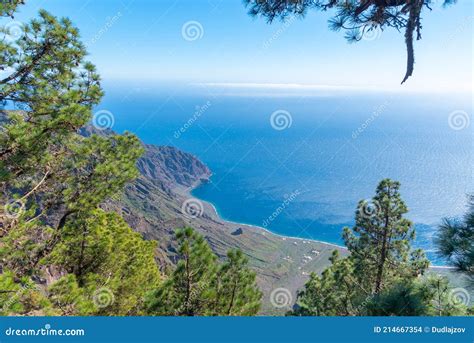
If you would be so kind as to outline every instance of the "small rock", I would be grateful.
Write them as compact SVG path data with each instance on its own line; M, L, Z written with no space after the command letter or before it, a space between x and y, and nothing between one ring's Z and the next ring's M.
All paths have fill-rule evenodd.
M243 234L243 232L242 228L238 228L238 229L231 233L231 235L235 236Z

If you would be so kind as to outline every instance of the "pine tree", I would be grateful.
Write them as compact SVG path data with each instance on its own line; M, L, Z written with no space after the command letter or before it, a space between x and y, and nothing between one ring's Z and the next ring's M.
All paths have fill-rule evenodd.
M143 302L146 294L156 287L160 279L159 271L154 259L155 242L143 240L141 236L134 232L116 213L107 213L99 209L91 212L90 217L69 224L64 228L62 237L51 253L40 262L45 265L59 265L72 275L80 288L86 290L85 294L92 300L95 291L102 289L107 293L108 303L95 309L93 313L108 315L132 315L141 314L144 307Z
M177 231L176 236L179 246L178 252L179 258L176 268L166 283L155 292L150 305L150 311L158 315L182 315L186 316L205 315L209 310L209 306L211 299L215 296L215 292L211 287L215 281L217 270L216 256L212 252L204 238L189 227Z
M394 283L379 293L374 295L366 305L366 315L375 316L422 316L427 315L428 310L427 307L430 299L425 298L420 292L415 281L413 279L408 281Z
M453 219L444 219L443 223L440 227L436 240L439 255L448 259L459 271L464 273L474 279L474 196L469 196L471 205L463 220L461 221Z
M24 0L5 0L0 2L0 17L12 17L12 19L14 14L16 10L16 9L19 5L24 4Z
M67 18L59 19L45 11L40 11L39 17L24 25L22 35L15 40L0 40L0 68L6 72L0 83L0 104L14 106L16 111L0 109L0 288L0 294L21 291L11 304L0 296L0 302L5 314L104 315L131 315L144 313L144 295L159 284L159 274L154 258L155 243L144 241L140 235L133 232L117 214L105 212L99 208L105 201L121 193L125 184L137 176L136 161L144 150L136 137L127 133L120 135L115 134L82 136L77 133L90 121L92 108L99 103L103 93L100 84L100 78L92 64L85 60L86 53L77 30Z
M451 287L447 278L435 275L432 275L420 283L420 292L425 299L425 303L427 304L427 311L423 315L442 316L458 316L467 315L467 305L463 304L456 296L453 291L453 288Z
M356 224L352 229L344 228L343 238L351 254L356 274L361 285L375 293L379 293L389 283L401 278L412 278L423 274L429 263L420 249L412 250L410 242L415 238L415 231L411 222L403 216L408 210L399 193L400 183L384 178L377 187L376 194L371 201L360 201L356 213Z
M387 28L393 28L400 32L404 29L404 34L407 53L407 63L406 72L402 82L403 84L413 73L415 61L414 54L414 39L421 40L422 14L424 9L431 9L437 0L316 0L244 0L245 5L249 8L249 14L253 16L261 16L267 19L270 23L277 18L284 20L291 16L304 16L309 9L324 11L335 9L336 15L328 22L331 29L337 31L346 30L346 39L350 42L356 42L362 40L366 34L379 30L383 30ZM458 0L443 0L443 6L454 4Z
M260 302L262 294L256 285L256 274L248 268L248 260L240 250L230 250L227 255L227 261L220 266L215 282L216 292L215 304L212 305L211 314L233 316L231 315L242 316L255 315L258 311L260 307Z
M310 276L310 280L306 284L304 289L298 293L297 308L290 314L301 316L313 315L314 316L342 316L357 315L359 310L357 302L359 294L364 293L357 284L354 275L352 260L348 258L339 259L339 252L335 249L329 261L333 264L319 276L313 272Z
M366 315L386 316L463 316L468 314L467 310L467 306L456 298L455 289L450 286L447 278L432 275L426 278L410 280L396 283L392 285L373 297L366 307Z
M331 294L333 282L331 273L329 269L324 270L321 277L314 272L310 274L310 278L305 284L304 289L298 292L296 306L295 310L290 312L289 315L304 316L323 316L331 310L328 306L327 296Z
M324 270L321 276L312 273L304 289L298 293L297 306L292 315L338 316L367 315L441 315L453 315L466 314L466 308L458 304L454 304L450 296L452 290L446 279L432 278L425 280L419 278L429 266L423 251L410 249L415 233L411 223L403 217L407 212L407 208L400 196L398 183L387 179L381 181L376 190L376 195L369 201L360 201L356 211L356 224L352 230L345 227L343 237L350 253L348 257L340 259L336 251L331 258L331 266Z
M176 268L162 285L151 294L148 300L148 311L154 315L174 315L185 316L208 315L255 315L260 307L260 300L262 295L255 283L255 273L249 270L247 266L248 261L240 251L229 250L227 261L221 265L217 263L217 258L212 252L204 238L191 228L185 228L178 231L176 235L179 245L179 258Z

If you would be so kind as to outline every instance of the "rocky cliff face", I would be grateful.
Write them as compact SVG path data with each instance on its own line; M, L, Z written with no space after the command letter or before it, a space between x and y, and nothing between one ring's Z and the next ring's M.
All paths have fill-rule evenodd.
M328 264L328 258L335 247L324 243L277 236L259 228L226 222L219 218L210 204L198 201L202 209L197 217L191 217L183 211L183 203L191 198L190 191L193 186L210 177L211 172L203 163L193 156L173 147L145 145L146 153L137 163L141 176L127 187L120 201L110 202L105 206L120 213L134 230L141 233L145 238L159 241L156 256L162 271L175 265L177 244L174 239L175 229L190 226L197 230L206 238L214 252L221 258L225 258L227 251L232 248L241 249L249 258L251 266L257 273L258 283L264 293L262 314L283 314L291 307L277 308L272 306L270 296L272 290L282 287L287 288L292 295L292 302L296 297L296 290L302 287L310 272L321 272Z
M141 176L127 186L119 199L110 200L102 205L105 209L118 212L134 230L142 234L143 238L157 241L156 259L162 271L173 267L177 260L177 244L175 240L175 230L187 226L192 227L204 236L212 249L220 259L225 259L228 249L240 249L249 259L251 268L256 271L258 284L264 294L262 314L269 315L281 315L287 312L296 299L296 291L303 287L311 272L321 272L329 263L328 259L334 249L339 249L342 255L346 254L345 250L326 243L279 236L260 228L223 221L216 213L211 204L191 198L190 190L200 182L209 180L212 172L197 158L174 147L145 145L145 155L136 163ZM281 293L282 287L289 306L273 306L271 298L272 291L276 290ZM92 134L105 135L115 134L109 130L98 130L90 126L79 131L81 135L88 136ZM198 216L191 216L183 210L183 205L190 200L200 208Z
M183 215L180 205L178 192L184 192L203 180L207 180L211 174L207 166L190 154L185 153L174 147L164 146L144 145L145 153L139 160L137 164L140 175L135 181L127 186L121 200L111 202L105 205L119 212L134 230L138 231L147 239L157 240L159 244L157 252L157 258L163 271L167 266L174 265L176 248L174 240L174 230L183 227L187 224L181 219Z
M182 152L176 148L167 146L163 146L145 145L146 151L144 155L138 162L138 167L142 177L155 184L160 184L167 188L171 189L177 186L190 187L201 179L207 179L211 174L209 169L200 161L190 154Z

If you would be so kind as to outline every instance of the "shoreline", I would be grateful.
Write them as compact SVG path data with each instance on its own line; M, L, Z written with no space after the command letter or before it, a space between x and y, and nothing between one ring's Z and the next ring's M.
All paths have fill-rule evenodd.
M232 225L243 226L253 229L261 230L272 235L282 238L284 240L289 239L301 241L308 241L326 245L331 246L335 248L342 249L347 251L347 247L340 245L324 241L314 239L310 238L303 238L290 236L276 233L268 229L258 225L237 222L230 220L225 219L218 211L215 205L208 201L201 199L197 197L192 193L195 189L203 184L203 180L207 180L209 182L212 172L205 178L201 178L195 182L192 186L184 189L185 196L191 197L197 199L201 202L209 205L213 210L215 215L220 221L228 223ZM455 267L442 265L433 265L430 260L430 266L427 268L450 269L456 269Z
M309 241L335 247L336 248L347 250L347 247L324 241L314 239L310 238L305 238L297 237L276 233L268 229L261 226L257 225L250 224L237 222L226 219L221 215L219 213L217 209L214 204L208 201L201 199L197 198L199 201L204 202L213 208L215 215L221 220L228 223L235 225L242 226L246 226L250 228L254 228L284 239L284 240L289 239L301 241ZM191 192L189 195L194 196Z

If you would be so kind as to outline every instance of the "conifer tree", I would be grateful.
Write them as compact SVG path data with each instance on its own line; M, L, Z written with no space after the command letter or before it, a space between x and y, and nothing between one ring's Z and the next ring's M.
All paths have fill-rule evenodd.
M0 294L19 294L11 300L0 296L0 305L4 314L105 315L125 315L142 314L144 295L159 284L159 275L154 258L155 243L143 241L139 234L133 232L117 214L105 212L99 208L106 201L121 192L125 184L137 176L136 161L143 151L141 144L135 136L129 134L119 135L114 134L82 136L77 133L90 121L92 108L99 103L103 93L100 84L100 78L92 64L85 60L86 52L77 30L67 18L59 19L45 11L40 11L39 18L25 24L20 35L0 40L0 69L4 71L0 80L0 174L0 285ZM9 35L8 29L2 29L2 34Z
M0 2L0 17L13 17L17 7L22 4L24 4L24 0L5 0Z
M217 270L216 257L212 252L204 238L189 227L177 231L176 236L179 246L178 252L179 258L176 268L168 280L159 288L154 293L151 299L150 308L151 312L158 315L182 315L186 316L205 315L209 310L209 306L215 293L211 286L215 281Z
M359 204L356 212L355 225L352 229L345 228L343 235L345 243L351 254L355 271L361 286L365 287L373 293L378 293L387 285L397 279L410 278L423 274L429 263L421 249L411 250L411 243L415 237L415 230L412 223L403 216L409 211L401 198L399 190L400 183L389 179L383 179L377 187L376 194L370 201L362 200Z
M334 31L346 30L346 39L350 42L356 42L362 40L367 33L388 28L393 28L400 32L404 30L404 35L407 53L407 61L406 72L402 84L413 74L415 61L414 46L414 40L420 40L422 28L422 14L424 10L431 10L438 0L244 0L245 5L249 8L249 14L253 16L262 16L270 23L277 18L284 20L291 16L303 16L311 9L322 11L334 9L337 13L329 22L329 27ZM454 3L458 0L441 0L444 6Z
M227 261L220 266L217 275L215 283L216 291L215 302L212 306L211 313L218 315L226 315L230 316L235 315L240 316L253 315L257 313L260 307L260 302L262 295L261 291L256 287L256 274L248 268L248 258L239 250L230 250L227 255Z
M436 238L436 243L439 255L448 259L459 271L464 273L474 279L474 196L470 196L469 199L471 204L467 213L462 221L454 219L444 219Z
M431 275L429 277L421 279L416 279L395 283L370 299L366 306L366 315L385 316L459 316L467 315L467 305L457 298L456 290L451 287L446 277Z
M465 299L459 299L450 285L448 278L435 275L431 275L426 279L420 282L420 295L424 298L427 305L427 310L423 315L440 316L461 316L467 314L467 308L468 304L461 302Z
M427 315L428 309L428 304L430 299L426 298L421 294L416 282L413 279L401 282L393 283L388 287L373 296L367 304L365 309L366 311L366 315L377 316L420 316Z
M155 288L160 279L158 268L154 259L155 242L144 240L127 225L124 220L114 213L108 213L99 209L91 212L89 217L68 224L64 229L58 243L53 250L41 263L47 265L58 265L74 276L78 286L85 290L90 299L94 298L94 292L100 289L104 290L108 303L103 304L95 309L95 313L111 315L132 315L141 314L144 307L145 294Z
M310 279L306 284L304 289L298 293L297 308L290 314L302 316L345 316L358 314L357 301L358 294L362 293L355 280L352 260L347 258L340 259L338 251L334 250L330 260L332 265L324 271L320 277L314 273L310 274Z
M227 261L221 265L217 263L217 258L212 252L204 238L191 228L185 228L178 231L176 235L179 245L179 258L176 268L162 285L151 294L148 300L148 312L155 315L176 315L185 316L208 315L255 315L260 307L260 300L262 295L255 283L255 273L249 270L247 266L248 261L240 251L229 250Z
M407 212L407 208L400 196L398 182L386 179L378 185L375 196L369 201L360 201L356 213L356 224L352 230L345 227L343 236L350 254L347 258L339 259L336 251L330 260L332 265L319 276L313 273L303 290L299 292L296 307L290 314L323 316L330 315L396 315L400 316L419 315L464 315L469 313L465 305L457 303L453 298L452 289L447 279L438 277L421 278L429 264L422 251L411 249L411 242L415 234L411 222L403 217Z

